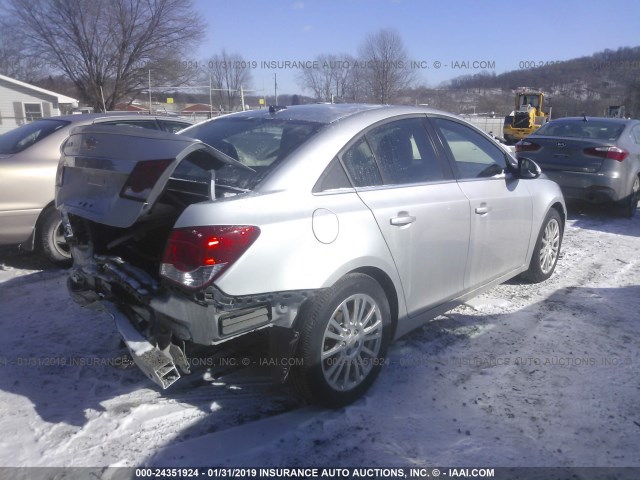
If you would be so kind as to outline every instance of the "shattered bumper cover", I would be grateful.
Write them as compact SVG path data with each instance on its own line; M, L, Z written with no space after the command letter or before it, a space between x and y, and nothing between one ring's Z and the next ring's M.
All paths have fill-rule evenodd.
M107 312L113 319L136 365L155 383L165 389L177 381L181 373L190 374L190 367L185 351L185 342L206 345L215 345L257 330L274 326L291 328L301 305L313 291L281 292L242 297L227 296L213 288L191 296L161 285L145 272L116 257L100 255L91 255L89 251L82 253L74 246L74 256L76 263L70 274L68 286L72 298L81 305Z

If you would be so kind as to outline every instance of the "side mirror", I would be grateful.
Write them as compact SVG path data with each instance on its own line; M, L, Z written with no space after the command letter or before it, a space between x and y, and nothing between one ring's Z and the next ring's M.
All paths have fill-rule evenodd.
M542 171L538 164L534 161L526 157L517 157L518 162L518 166L517 173L518 177L524 179L533 179L537 178L541 175Z

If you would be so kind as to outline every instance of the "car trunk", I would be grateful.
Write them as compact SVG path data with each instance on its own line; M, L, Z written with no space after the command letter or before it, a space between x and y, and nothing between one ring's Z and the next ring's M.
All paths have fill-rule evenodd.
M529 136L526 140L542 147L533 154L530 151L521 153L526 156L530 155L544 170L553 170L574 172L591 173L599 171L602 166L604 159L598 156L586 154L585 149L612 145L596 140L591 140L587 138L554 137L534 136Z
M247 170L244 165L210 146L192 138L163 132L122 127L87 126L74 129L64 146L57 177L56 206L63 214L67 240L73 246L90 246L92 257L105 268L123 271L125 263L143 271L156 281L166 241L178 217L190 204L216 200L215 171L225 165L234 165ZM176 170L180 164L194 167ZM137 278L138 283L146 283L143 278Z

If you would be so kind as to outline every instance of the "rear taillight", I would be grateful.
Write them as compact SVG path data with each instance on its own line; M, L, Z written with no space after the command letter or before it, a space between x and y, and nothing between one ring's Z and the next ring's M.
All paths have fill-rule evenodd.
M529 141L523 140L522 140L515 144L515 150L517 153L522 152L527 152L536 151L540 149L541 147L537 144Z
M160 177L171 163L172 159L166 159L162 160L150 160L138 162L129 176L121 192L122 197L143 201L147 199L150 192Z
M169 237L160 269L160 275L182 286L192 289L200 288L209 284L243 255L258 237L261 230L255 226L206 226L174 229Z
M584 154L594 156L600 157L606 159L610 159L618 161L623 161L629 154L629 152L623 149L617 147L611 146L603 146L599 147L595 147L587 148L583 150Z

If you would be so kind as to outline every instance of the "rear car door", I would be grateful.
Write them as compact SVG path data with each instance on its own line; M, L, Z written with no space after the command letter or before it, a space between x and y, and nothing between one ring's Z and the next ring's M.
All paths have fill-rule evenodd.
M340 156L360 197L373 214L394 260L402 284L409 317L454 297L462 291L469 239L469 202L453 179L447 165L438 156L424 126L424 117L395 120L375 127L359 138Z
M432 117L429 122L437 129L443 146L457 176L459 186L469 200L471 224L470 245L465 284L465 290L476 288L525 265L532 225L532 201L531 194L525 183L508 172L506 154L498 145L469 126L455 120L439 117Z

